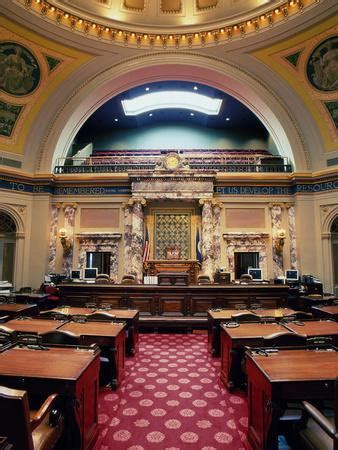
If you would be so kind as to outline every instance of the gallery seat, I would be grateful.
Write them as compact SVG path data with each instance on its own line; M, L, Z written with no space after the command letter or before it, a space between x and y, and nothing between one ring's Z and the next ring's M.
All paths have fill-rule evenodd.
M49 396L37 411L30 410L28 398L26 391L13 389L0 385L0 435L7 437L9 444L12 444L14 449L21 450L49 450L54 448L62 436L63 428L63 415L60 408L59 397L56 393Z

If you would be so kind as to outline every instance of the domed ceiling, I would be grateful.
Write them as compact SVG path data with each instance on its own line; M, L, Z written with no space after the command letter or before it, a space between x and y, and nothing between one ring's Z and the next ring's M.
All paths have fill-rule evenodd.
M316 5L317 0L248 0L48 0L18 0L25 8L29 8L60 26L69 28L73 31L83 33L88 37L112 41L118 44L141 47L183 48L217 44L221 42L243 37L285 22L290 18L300 12Z
M253 14L259 14L268 8L271 9L282 2L275 0L158 0L61 0L52 2L53 4L61 6L67 9L71 8L83 14L89 14L101 19L106 19L121 23L121 24L146 27L182 27L210 25L215 25L230 19L236 20L248 18Z

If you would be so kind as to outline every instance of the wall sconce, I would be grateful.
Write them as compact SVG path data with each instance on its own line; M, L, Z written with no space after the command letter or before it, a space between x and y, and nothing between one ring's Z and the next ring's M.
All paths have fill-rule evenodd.
M284 242L286 237L286 231L283 229L279 229L276 234L275 240L274 243L275 250L278 255L282 255L283 251Z
M62 227L59 231L59 235L61 244L63 248L63 256L66 257L70 256L72 253L72 241L67 235L67 230L63 228Z

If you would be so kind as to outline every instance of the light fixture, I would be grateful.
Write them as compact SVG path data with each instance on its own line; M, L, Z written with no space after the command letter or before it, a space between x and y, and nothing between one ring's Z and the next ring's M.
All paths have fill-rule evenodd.
M59 236L60 240L63 250L63 256L66 257L71 256L72 252L73 245L72 241L67 234L67 230L64 228L60 228L59 231Z
M117 122L120 120L118 118L114 118L114 121Z
M284 243L286 236L286 231L283 229L279 229L276 234L275 240L274 241L274 245L276 253L277 254L282 256Z
M121 102L125 115L134 116L153 110L171 108L187 109L197 111L209 115L218 115L222 103L222 99L213 98L203 95L195 93L183 91L173 91L156 92L143 95L130 99L122 100Z
M225 120L227 121L230 121L230 118L228 117L227 116Z
M191 111L190 116L194 116L194 113L192 112Z

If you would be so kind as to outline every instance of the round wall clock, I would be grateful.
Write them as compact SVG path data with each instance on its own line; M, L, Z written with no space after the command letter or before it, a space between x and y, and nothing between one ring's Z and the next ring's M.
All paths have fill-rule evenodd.
M166 156L164 162L164 166L169 170L173 170L179 167L180 163L180 159L178 155L175 153L171 153Z

